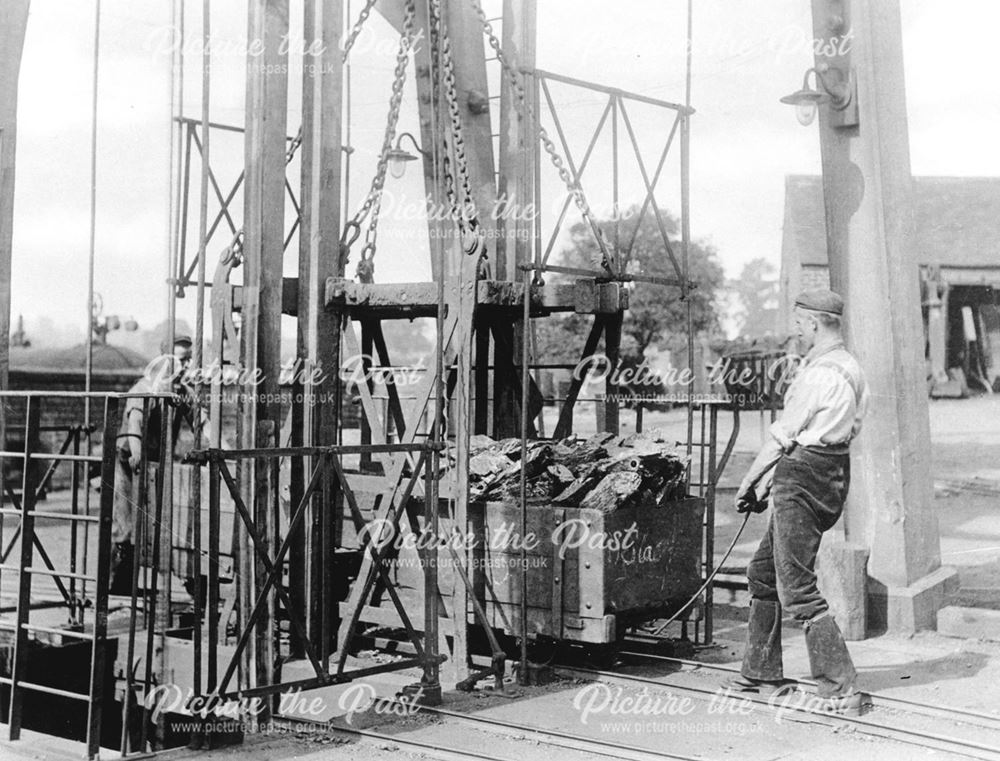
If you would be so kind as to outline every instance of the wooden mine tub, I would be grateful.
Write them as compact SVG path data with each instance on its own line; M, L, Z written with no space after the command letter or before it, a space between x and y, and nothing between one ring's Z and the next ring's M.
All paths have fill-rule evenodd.
M591 644L608 644L617 640L622 626L671 614L688 601L703 583L701 575L704 499L691 497L654 504L642 504L609 512L529 502L527 521L528 609L528 634ZM520 507L515 503L481 502L469 505L470 529L474 537L472 580L492 626L516 637L521 632ZM461 582L451 574L442 573L442 592L448 583Z

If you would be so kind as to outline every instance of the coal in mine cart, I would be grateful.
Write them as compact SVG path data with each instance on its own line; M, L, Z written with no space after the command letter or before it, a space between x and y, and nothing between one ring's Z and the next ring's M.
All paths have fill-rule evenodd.
M704 499L688 496L688 460L683 450L654 432L621 437L603 433L586 439L529 442L524 465L527 476L527 526L522 541L520 496L521 440L494 441L483 436L473 437L470 467L471 503L469 509L472 583L492 627L516 637L521 633L522 565L527 567L527 632L531 635L587 644L613 644L625 627L675 613L695 595L702 583ZM440 569L442 585L462 582L448 573L445 565Z

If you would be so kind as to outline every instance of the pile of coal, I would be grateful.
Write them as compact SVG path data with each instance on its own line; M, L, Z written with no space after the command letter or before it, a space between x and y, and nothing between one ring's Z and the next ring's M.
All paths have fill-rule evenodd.
M555 441L540 440L528 441L523 464L521 441L513 438L497 441L483 435L472 436L470 454L470 496L472 500L497 501L519 500L522 466L526 475L526 497L533 501L547 501L554 505L596 509L606 513L638 504L657 506L684 497L687 490L687 472L688 458L684 451L655 432L622 436L599 434L583 439L573 437Z

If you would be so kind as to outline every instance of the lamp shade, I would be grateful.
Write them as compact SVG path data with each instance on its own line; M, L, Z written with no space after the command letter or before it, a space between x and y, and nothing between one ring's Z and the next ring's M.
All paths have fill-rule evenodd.
M417 160L416 156L398 147L390 150L386 153L387 164L390 173L393 178L399 179L405 174L407 162Z
M780 102L795 106L797 118L800 124L806 126L812 123L815 118L819 104L827 102L831 99L829 95L810 88L804 88L781 98Z

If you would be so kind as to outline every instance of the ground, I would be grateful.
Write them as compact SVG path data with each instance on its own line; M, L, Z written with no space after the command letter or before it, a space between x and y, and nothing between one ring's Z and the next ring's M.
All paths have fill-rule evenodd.
M745 715L712 714L706 701L700 701L690 715L622 716L609 709L584 716L590 683L570 678L545 686L514 690L517 696L504 698L483 690L470 696L447 690L445 707L460 713L560 730L612 742L624 758L642 747L707 758L777 759L907 758L957 758L931 746L915 747L866 735L863 729L794 721L772 708L758 708ZM960 570L961 590L957 604L1000 609L1000 517L996 513L1000 491L1000 399L985 398L931 402L932 464L935 485L934 508L940 526L942 562ZM933 631L909 637L885 636L850 643L864 689L932 705L968 709L1000 717L996 686L1000 681L1000 643L949 638ZM553 747L524 729L470 727L453 717L385 717L371 711L354 716L354 725L408 740L476 751L490 758L527 760L589 758L594 752ZM198 758L274 760L347 758L394 759L425 755L380 737L352 738L304 729L294 734L259 734L240 747L199 753ZM727 666L739 665L746 617L743 594L717 593L715 645L696 654L700 661ZM762 423L753 415L745 415L735 454L718 497L716 546L722 551L729 544L740 521L731 508L733 489L760 440ZM882 708L871 714L872 720L907 725L1000 748L1000 732L956 723L951 719L919 717ZM712 690L726 674L710 670L625 661L624 672ZM785 674L798 677L809 674L801 629L785 621ZM54 758L64 753L44 738L0 747L0 758ZM765 519L754 517L727 565L745 565L763 528ZM685 422L678 412L646 416L645 427L683 434ZM374 682L380 695L390 695L415 676L403 673ZM325 720L335 716L341 689L324 692ZM13 579L3 574L4 601L9 603ZM55 541L54 528L43 522L39 531ZM720 437L729 436L729 421L720 419ZM652 695L670 695L666 688L652 687ZM427 757L446 758L446 753L426 751ZM630 415L624 416L623 429L628 430ZM582 412L577 423L587 423Z

